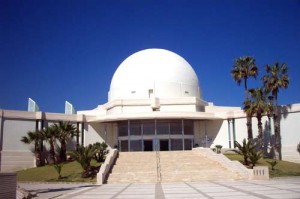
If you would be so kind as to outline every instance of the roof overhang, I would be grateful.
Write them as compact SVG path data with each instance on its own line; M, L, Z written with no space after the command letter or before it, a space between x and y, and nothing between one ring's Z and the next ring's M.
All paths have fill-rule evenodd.
M151 112L147 113L133 113L105 115L89 116L85 116L86 122L110 122L127 120L156 119L181 119L202 120L216 120L225 119L225 118L218 116L217 117L214 113L196 112Z

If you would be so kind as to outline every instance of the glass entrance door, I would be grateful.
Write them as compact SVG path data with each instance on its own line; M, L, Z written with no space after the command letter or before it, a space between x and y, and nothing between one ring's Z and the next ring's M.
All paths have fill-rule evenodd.
M153 151L153 141L151 140L146 140L142 141L144 142L144 151Z
M169 140L160 140L160 151L169 151Z

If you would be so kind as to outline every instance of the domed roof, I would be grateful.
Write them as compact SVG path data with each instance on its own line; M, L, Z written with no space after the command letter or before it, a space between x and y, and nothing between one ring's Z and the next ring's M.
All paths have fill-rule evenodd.
M109 101L117 99L145 99L154 96L160 98L193 97L197 97L200 98L200 92L197 75L188 62L180 56L170 51L162 49L146 49L133 54L124 60L118 67L113 76L110 86L109 97Z

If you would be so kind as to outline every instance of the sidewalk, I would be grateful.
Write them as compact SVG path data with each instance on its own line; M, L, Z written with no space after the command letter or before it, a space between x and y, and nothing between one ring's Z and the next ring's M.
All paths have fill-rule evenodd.
M233 180L215 181L192 182L184 183L139 183L132 184L128 183L124 184L106 184L101 186L90 184L48 184L34 185L35 184L28 185L34 190L36 186L39 192L37 190L38 198L72 198L76 199L93 198L99 198L103 199L114 198L129 198L133 199L142 198L140 199L151 198L155 199L173 198L222 199L266 199L275 198L282 199L291 198L300 199L300 180L299 176L294 178L282 178L272 179L268 181ZM26 188L26 184L20 187Z

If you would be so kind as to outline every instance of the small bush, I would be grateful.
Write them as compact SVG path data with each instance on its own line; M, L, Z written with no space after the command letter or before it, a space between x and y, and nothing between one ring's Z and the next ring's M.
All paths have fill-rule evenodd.
M219 155L221 153L222 145L215 145L216 151Z
M59 164L55 164L53 165L55 170L56 170L56 171L58 175L58 179L61 179L62 178L61 173L62 169L64 165L65 164L61 163Z
M278 162L275 160L273 161L266 161L267 163L271 165L271 170L275 170L275 166L276 166Z

